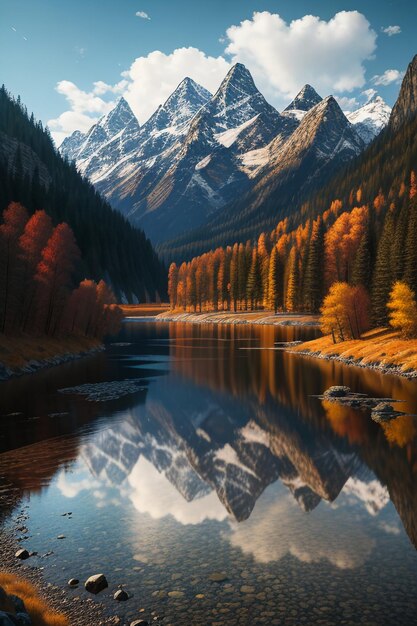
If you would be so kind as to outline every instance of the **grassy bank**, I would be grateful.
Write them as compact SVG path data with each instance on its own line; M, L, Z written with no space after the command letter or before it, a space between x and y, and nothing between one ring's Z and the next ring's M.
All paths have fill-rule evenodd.
M0 379L20 374L56 364L88 353L101 348L100 340L84 337L75 337L55 338L44 336L35 337L27 336L11 337L0 334Z
M161 313L165 312L169 310L169 304L163 304L151 303L149 304L128 305L122 304L118 305L122 310L125 317L140 317L155 316Z
M350 340L335 344L333 342L331 336L325 336L296 346L290 351L322 359L335 360L357 366L378 369L384 372L398 374L412 378L417 377L417 339L403 339L395 330L383 329L375 329L364 334L360 340Z
M307 325L314 325L318 324L318 317L304 314L275 314L271 311L241 311L237 312L225 311L194 313L188 313L173 311L168 311L157 316L158 320L165 321L194 323L195 324L248 324L271 325L294 325L298 326Z

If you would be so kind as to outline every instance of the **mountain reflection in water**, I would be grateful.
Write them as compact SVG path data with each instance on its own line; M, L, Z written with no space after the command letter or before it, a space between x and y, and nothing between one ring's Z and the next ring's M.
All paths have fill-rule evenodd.
M398 518L390 508L391 500L411 542L417 547L417 434L415 418L405 416L382 426L372 422L369 413L314 398L331 385L342 384L369 395L404 400L402 411L417 413L417 382L323 361L303 358L274 349L274 342L314 336L315 329L232 326L205 326L127 323L120 340L128 345L110 346L107 356L94 357L87 365L43 374L42 395L36 400L39 419L32 421L21 392L26 384L26 397L37 378L6 383L6 395L0 398L0 413L10 412L10 398L25 415L8 434L6 449L0 456L0 491L39 496L39 507L47 505L49 487L51 503L60 498L77 500L98 511L126 509L127 502L141 519L128 515L131 546L135 561L159 563L164 557L157 551L181 544L182 528L197 528L210 522L220 524L219 549L222 541L259 564L270 564L290 556L305 564L326 562L342 571L362 567L375 551L380 535L399 542L402 532ZM140 392L109 402L90 402L77 393L61 395L55 390L81 384L144 377ZM44 414L52 408L67 414L53 418ZM30 445L18 448L19 436ZM169 527L169 540L159 524ZM401 545L408 555L412 547ZM175 520L175 531L168 520Z

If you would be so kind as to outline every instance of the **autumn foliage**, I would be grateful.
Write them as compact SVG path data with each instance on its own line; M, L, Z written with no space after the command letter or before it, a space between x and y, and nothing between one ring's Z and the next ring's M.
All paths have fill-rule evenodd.
M50 335L77 334L99 338L117 331L122 314L116 303L113 293L103 281L98 284L91 280L84 280L74 290L74 277L80 261L80 253L71 228L64 221L54 227L49 216L42 209L30 216L20 203L11 203L3 213L3 219L0 225L0 332L11 334L25 333Z
M335 342L358 338L371 326L387 326L389 321L404 334L413 335L416 331L404 318L415 318L412 300L405 292L406 287L417 294L417 178L412 171L409 177L387 195L380 190L371 202L363 205L363 188L351 189L348 206L344 208L343 202L337 198L315 219L310 218L292 230L288 218L281 220L271 232L262 232L256 240L215 249L180 264L172 263L169 270L168 282L171 309L187 311L234 311L266 308L274 311L322 313L322 331L332 334ZM390 293L397 282L402 281L402 307L394 306Z
M417 336L417 306L415 294L405 282L397 281L393 286L387 306L390 312L389 317L390 325L395 329L400 331L404 337L413 337Z
M68 619L62 614L54 612L39 595L39 593L33 585L22 578L18 578L14 575L0 572L0 585L8 595L14 595L23 600L26 609L31 619L32 626L68 626ZM13 610L12 604L0 608L7 611Z

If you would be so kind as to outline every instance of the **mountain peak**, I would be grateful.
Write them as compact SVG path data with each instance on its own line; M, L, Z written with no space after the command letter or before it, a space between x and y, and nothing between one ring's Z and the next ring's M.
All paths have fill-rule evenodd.
M240 98L243 95L251 95L258 92L252 76L250 72L246 67L246 66L240 63L236 63L228 72L221 84L217 93L232 92L236 97L240 91Z
M164 129L175 127L178 129L191 120L194 116L211 98L212 94L202 86L189 77L185 77L179 84L163 104L159 106L155 112L144 125L142 128L146 136L150 133L160 132Z
M189 77L185 77L179 84L162 106L163 109L176 109L175 112L178 113L178 107L182 107L186 103L196 109L195 112L209 100L213 96L209 91Z
M304 111L308 111L320 102L322 101L322 99L312 86L307 83L299 92L291 103L286 107L285 111L298 110Z
M417 53L408 66L408 67L402 82L398 98L392 110L389 125L395 132L407 121L416 115L417 111Z
M365 104L356 110L346 114L347 119L353 124L356 131L364 141L368 145L381 131L388 123L390 117L391 109L379 94L374 94Z
M139 125L131 108L123 96L121 96L117 101L113 109L101 118L98 123L106 132L110 138L126 127L130 122L135 121L138 126Z

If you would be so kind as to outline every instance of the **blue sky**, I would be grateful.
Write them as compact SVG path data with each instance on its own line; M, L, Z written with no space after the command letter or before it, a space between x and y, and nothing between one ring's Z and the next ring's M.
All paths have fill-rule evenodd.
M124 94L142 123L187 73L213 91L233 61L243 61L252 72L259 87L270 102L281 109L306 81L316 87L323 96L334 92L345 108L354 108L365 101L370 89L376 89L390 105L398 94L400 75L416 52L417 4L408 0L386 1L360 0L356 1L250 0L111 0L0 0L0 78L14 95L19 94L29 110L45 123L49 122L58 142L78 125L84 130L111 106L120 95ZM306 19L307 14L315 16L320 20Z

